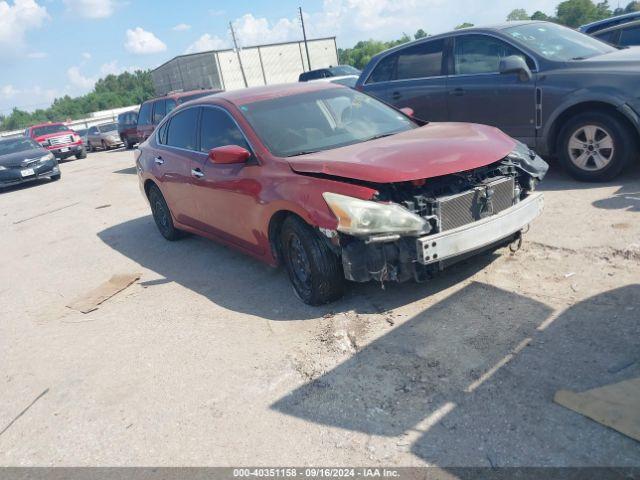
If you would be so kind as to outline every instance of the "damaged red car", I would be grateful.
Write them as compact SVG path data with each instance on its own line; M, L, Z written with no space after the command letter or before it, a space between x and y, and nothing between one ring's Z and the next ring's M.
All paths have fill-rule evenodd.
M364 94L335 84L308 83L254 88L223 93L186 103L167 116L148 140L135 153L141 190L148 200L159 231L168 240L177 240L185 231L207 237L234 247L274 266L284 265L298 297L312 306L336 300L344 293L346 281L425 281L449 264L482 250L495 249L520 239L521 231L543 211L543 196L534 191L549 166L527 147L493 127L461 123L429 123L412 118L410 111L400 111Z

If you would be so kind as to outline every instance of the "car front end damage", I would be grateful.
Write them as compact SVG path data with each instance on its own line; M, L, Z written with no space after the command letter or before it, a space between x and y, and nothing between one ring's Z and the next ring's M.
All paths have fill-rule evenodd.
M521 233L543 210L543 195L534 191L536 186L546 173L549 165L525 146L520 143L511 154L499 161L483 167L444 176L399 183L372 185L378 193L369 201L360 200L329 193L324 195L328 205L339 221L336 230L321 229L336 253L341 256L345 278L352 281L363 282L372 280L401 282L409 280L424 281L449 265L480 252L497 248L521 241Z

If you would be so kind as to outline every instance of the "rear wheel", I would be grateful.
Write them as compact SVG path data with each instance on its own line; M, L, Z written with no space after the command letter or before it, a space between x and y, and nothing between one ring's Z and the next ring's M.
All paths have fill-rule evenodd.
M172 217L168 206L162 194L156 185L152 185L149 189L148 196L154 220L160 232L165 239L172 241L179 239L182 236L181 231L174 227Z
M610 180L617 176L632 159L634 155L636 142L634 136L627 126L615 116L602 112L588 112L576 116L567 123L560 133L558 146L559 158L565 170L575 178L585 181L605 181Z
M85 159L87 156L86 150L83 147L80 152L81 153L76 154L76 159Z
M340 259L329 247L316 231L299 218L293 216L286 219L282 227L281 236L281 250L286 269L297 296L304 302L310 305L320 305L334 301L343 296L345 288L345 280Z
M103 139L101 142L101 147L103 151L107 151L109 149L105 141Z

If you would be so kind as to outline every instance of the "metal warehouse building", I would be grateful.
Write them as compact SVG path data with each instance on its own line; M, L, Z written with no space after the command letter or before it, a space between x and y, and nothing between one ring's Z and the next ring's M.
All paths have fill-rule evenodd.
M230 49L181 55L170 60L151 72L157 96L176 90L191 90L203 88L214 88L228 90L244 88L245 84L240 66L237 51ZM239 54L246 79L247 86L257 86L269 84L296 82L300 73L310 70L304 41L281 43L247 47L240 50ZM338 56L335 37L307 40L308 51L312 69L322 68L338 64Z

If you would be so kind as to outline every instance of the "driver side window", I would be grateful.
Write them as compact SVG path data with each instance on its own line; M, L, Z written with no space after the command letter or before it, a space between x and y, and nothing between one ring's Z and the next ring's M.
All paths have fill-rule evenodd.
M499 73L499 66L502 59L509 56L519 56L525 60L531 69L535 68L534 62L514 47L496 38L483 35L465 35L455 37L454 60L455 74L462 75L494 73Z
M251 152L251 150L243 134L229 114L218 108L203 107L200 128L200 152L208 153L213 148L229 145L237 145L242 147Z

